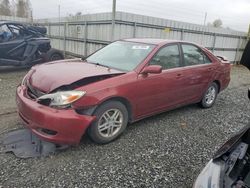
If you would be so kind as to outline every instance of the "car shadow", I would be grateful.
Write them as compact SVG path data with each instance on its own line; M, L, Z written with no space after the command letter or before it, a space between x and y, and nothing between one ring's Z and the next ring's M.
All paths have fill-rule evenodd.
M150 122L160 121L161 119L166 117L169 115L173 115L177 114L191 110L206 110L201 108L200 108L198 104L192 104L185 106L181 107L171 110L167 111L144 118L140 120L133 123L129 123L124 133L115 140L112 142L115 142L125 135L132 132L132 131L136 131L142 128L148 128L151 126ZM105 144L97 144L92 141L86 133L82 138L80 144L79 144L81 147L93 145L107 145Z
M133 125L142 125L142 122L151 121L156 121L161 119L169 115L174 115L178 113L182 113L183 111L183 113L189 110L197 110L195 109L204 110L197 104L190 104L185 106L184 106L176 108L176 109L171 110L162 112L148 117L142 119L133 123L129 124L128 125L129 129L131 127L133 127Z

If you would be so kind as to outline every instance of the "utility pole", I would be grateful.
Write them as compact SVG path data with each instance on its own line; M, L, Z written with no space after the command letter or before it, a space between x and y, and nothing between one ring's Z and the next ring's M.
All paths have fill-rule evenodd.
M61 18L61 13L60 0L59 0L58 11L58 20L59 24L58 22L59 28L59 35L57 36L61 37L61 31L60 33L61 29L60 28L61 24L60 26ZM59 38L59 50L60 48L61 44L60 46L61 42L61 38Z
M205 12L204 23L203 25L206 26L207 13L208 12Z
M205 32L206 23L207 17L207 12L205 12L205 14L203 26L204 28L203 27L202 39L201 43L203 46Z
M112 24L111 37L111 41L115 40L114 39L115 29L115 22L116 8L116 0L113 0L112 9Z

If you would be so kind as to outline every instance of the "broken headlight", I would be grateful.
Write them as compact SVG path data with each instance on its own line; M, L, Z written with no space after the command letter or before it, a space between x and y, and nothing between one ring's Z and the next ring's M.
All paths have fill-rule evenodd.
M84 96L86 92L82 91L78 91L75 90L71 91L61 91L54 93L44 95L38 98L38 101L42 101L45 100L45 101L49 100L49 106L54 107L65 108L70 106L70 104L71 104L82 97L83 96Z

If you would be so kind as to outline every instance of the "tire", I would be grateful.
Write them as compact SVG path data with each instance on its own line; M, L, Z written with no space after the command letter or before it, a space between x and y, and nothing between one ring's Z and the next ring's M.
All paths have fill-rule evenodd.
M213 106L216 100L218 92L218 85L214 82L210 85L209 86L204 95L200 103L201 107L204 108L209 108Z
M102 105L97 108L93 115L96 116L96 120L92 123L88 129L88 134L93 141L100 144L105 144L110 142L114 140L119 136L121 135L124 130L125 130L128 123L128 112L125 106L121 102L117 101L109 101L102 104ZM112 119L112 115L118 116L114 119ZM114 121L115 121L116 119L116 125Z
M55 61L64 59L64 57L62 53L58 50L54 49L50 49L46 54L44 54L43 58L44 62Z

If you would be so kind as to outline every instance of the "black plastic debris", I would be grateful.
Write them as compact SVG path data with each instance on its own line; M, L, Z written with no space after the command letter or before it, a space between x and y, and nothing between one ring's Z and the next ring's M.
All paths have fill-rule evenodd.
M0 152L3 153L13 152L14 153L16 157L23 158L29 158L47 156L51 154L54 154L60 150L65 149L69 146L65 145L59 145L41 140L28 129L18 129L5 134L0 139Z

